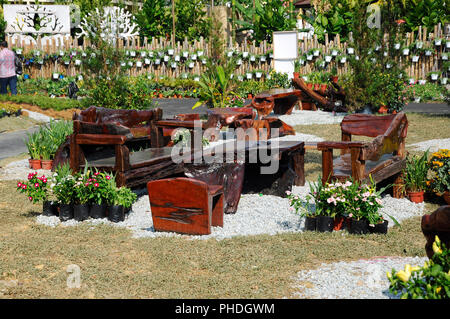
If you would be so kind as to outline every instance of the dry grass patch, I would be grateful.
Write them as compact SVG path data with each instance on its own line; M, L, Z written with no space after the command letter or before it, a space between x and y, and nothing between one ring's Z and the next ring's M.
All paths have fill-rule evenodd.
M406 256L425 255L424 247L425 241L420 230L420 217L407 220L400 228L394 227L386 236L378 235L355 236L344 232L268 235L241 237L219 241L212 239L203 241L174 238L153 238L132 239L128 230L107 225L66 227L59 226L54 228L36 224L35 217L41 210L41 206L29 204L20 194L14 192L15 182L0 182L0 197L2 201L0 208L1 223L0 228L0 280L17 280L18 284L11 287L0 287L0 295L4 298L220 298L282 298L291 294L292 277L300 270L319 267L322 262L348 261L384 255ZM67 267L70 263L81 267L81 289L70 289L66 287Z

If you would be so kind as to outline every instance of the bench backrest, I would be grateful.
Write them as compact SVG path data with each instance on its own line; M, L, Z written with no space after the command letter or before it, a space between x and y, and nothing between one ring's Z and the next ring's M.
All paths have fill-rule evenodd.
M74 121L77 120L84 122L88 122L98 124L116 124L131 128L139 125L144 122L159 120L162 118L162 110L158 108L151 110L127 110L107 109L107 108L91 106L87 109L82 111L78 114L74 112L73 119Z
M407 118L405 113L401 112L400 113L383 116L379 116L362 114L353 114L345 117L341 124L343 139L345 134L354 135L366 136L375 138L372 142L368 144L364 151L361 155L361 159L366 160L378 160L383 154L392 153L401 157L404 157L405 138L406 138L408 123Z

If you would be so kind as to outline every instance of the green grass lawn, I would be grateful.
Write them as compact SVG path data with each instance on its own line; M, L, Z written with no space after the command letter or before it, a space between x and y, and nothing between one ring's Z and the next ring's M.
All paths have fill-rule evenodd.
M176 238L151 238L133 239L129 230L106 225L99 226L85 225L73 227L49 227L37 224L34 219L42 210L41 206L31 204L20 194L15 192L15 181L0 181L0 297L5 298L249 298L276 298L291 297L293 278L299 270L319 267L321 263L356 260L378 256L425 256L425 241L420 228L420 217L411 218L390 229L387 235L351 235L346 232L281 234L273 236L265 235L239 237L218 241L214 239L204 240L191 240ZM450 118L435 118L422 115L408 114L410 125L408 132L408 143L437 138L449 138ZM313 134L329 139L340 138L339 125L312 125L297 127L299 132ZM307 152L305 167L308 181L314 181L320 172L320 152ZM76 263L81 269L81 289L69 289L66 284L68 276L67 266ZM439 205L426 203L426 213L432 212Z

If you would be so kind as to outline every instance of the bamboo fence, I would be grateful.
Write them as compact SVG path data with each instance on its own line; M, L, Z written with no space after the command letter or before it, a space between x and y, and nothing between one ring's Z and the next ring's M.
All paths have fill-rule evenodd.
M190 44L186 39L172 47L170 40L162 38L158 39L154 38L150 41L146 38L142 41L137 37L120 44L120 48L128 52L128 61L133 65L127 69L130 76L151 75L155 78L165 77L172 78L196 77L203 73L206 68L204 57L209 55L208 43L203 38ZM444 65L448 58L448 53L450 49L450 41L443 31L441 25L437 25L430 34L426 28L420 27L418 31L406 34L406 44L412 46L419 41L426 48L432 48L432 54L427 56L424 50L416 62L413 54L401 56L396 63L403 65L409 78L416 80L427 78L430 71L441 71L446 78L448 71L448 63ZM303 57L304 63L300 68L300 74L304 75L321 70L330 70L335 67L339 76L350 71L348 60L344 62L337 56L333 56L333 49L337 48L348 57L350 47L348 43L340 41L339 35L330 40L326 34L324 44L318 43L316 35L309 39L298 40L299 56ZM262 42L258 45L248 42L227 47L227 56L231 52L239 57L242 62L237 68L235 74L250 78L247 74L252 74L252 79L256 73L267 74L273 67L273 60L269 57L272 50L272 45L266 42ZM41 51L43 55L62 55L77 51L81 52L89 46L89 42L85 41L79 46L79 39L70 37L63 40L44 40L37 38L36 44L14 43L11 37L7 37L8 44L15 49L21 49L24 56L37 49ZM66 65L59 59L46 59L43 64L36 63L39 59L35 57L33 62L25 66L25 72L33 78L41 77L50 78L54 72L68 76L75 76L81 73L83 65L74 65L76 57L72 57L70 64ZM329 59L331 55L331 61L325 63L325 68L317 68L317 61L321 59ZM304 59L311 51L317 49L321 52L319 56L313 56L311 60ZM442 39L441 45L436 45L436 39ZM152 51L154 58L148 59ZM189 66L187 61L191 61L194 65ZM159 64L157 54L161 54ZM183 56L188 51L188 57ZM173 48L173 52L168 50Z

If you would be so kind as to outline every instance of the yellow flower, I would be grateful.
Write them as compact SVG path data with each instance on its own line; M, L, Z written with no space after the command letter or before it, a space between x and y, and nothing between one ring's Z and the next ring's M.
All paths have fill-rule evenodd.
M439 294L442 288L441 286L440 286L436 288L436 293Z
M405 272L410 273L411 273L411 265L410 264L406 264L405 267Z
M438 236L436 234L435 236L435 242L440 245L441 242Z
M392 276L390 272L386 272L387 278L390 279L392 278Z
M398 278L404 282L407 282L409 280L411 273L408 273L402 270L400 271L396 274Z
M411 270L412 272L419 271L422 269L418 266L414 266L416 267L412 267Z
M434 253L439 254L443 253L442 252L442 250L436 243L435 241L432 246L432 248L434 252Z

